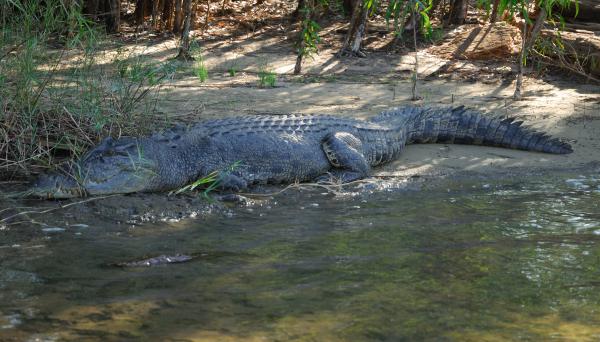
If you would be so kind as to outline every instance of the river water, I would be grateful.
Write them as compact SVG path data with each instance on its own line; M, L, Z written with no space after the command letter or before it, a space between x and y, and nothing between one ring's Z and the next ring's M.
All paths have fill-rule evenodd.
M239 206L190 219L132 225L106 220L77 221L77 216L64 229L32 225L6 227L0 231L0 341L236 341L294 341L449 340L464 341L547 340L600 340L600 178L590 174L559 175L493 180L449 180L417 189L371 191L364 194L349 192L336 196L318 191L288 191L273 200L248 206ZM190 262L149 267L116 268L115 263L178 252L195 256Z

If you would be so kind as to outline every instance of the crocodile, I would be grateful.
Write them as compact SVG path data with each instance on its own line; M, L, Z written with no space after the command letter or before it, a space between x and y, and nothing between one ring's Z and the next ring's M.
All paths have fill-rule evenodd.
M430 107L406 106L385 111L367 120L363 120L323 115L265 115L245 116L206 121L186 127L178 127L146 137L107 138L77 161L70 163L68 167L42 174L31 187L30 194L37 197L57 199L96 195L167 191L180 188L217 171L219 188L236 192L257 184L274 184L325 180L332 178L342 182L349 182L367 177L373 168L397 159L406 145L423 143L466 144L492 146L556 154L566 154L574 151L567 142L522 126L523 122L508 118L493 117L463 106L451 107Z

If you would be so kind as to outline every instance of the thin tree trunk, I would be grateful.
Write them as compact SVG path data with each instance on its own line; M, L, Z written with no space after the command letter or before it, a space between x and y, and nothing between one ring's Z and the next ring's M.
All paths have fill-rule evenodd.
M368 15L368 11L361 3L361 13L360 20L358 24L358 28L356 30L350 49L352 53L360 57L366 57L366 55L360 50L362 42L366 29Z
M492 6L492 11L490 17L490 21L491 23L495 23L497 21L498 17L498 9L500 1L501 0L494 0L494 2Z
M192 5L190 25L190 30L194 29L194 22L195 24L198 20L197 16L198 14L198 1L194 0L192 0Z
M108 12L105 17L105 21L108 32L113 33L119 32L120 24L120 0L107 0L107 6Z
M158 14L159 0L153 0L152 3L152 16L151 14L152 20L152 26L154 29L158 28Z
M135 17L136 25L142 25L149 10L149 4L148 0L136 0L135 11L134 15Z
M178 34L181 30L182 20L182 0L175 0L175 14L173 26L173 32Z
M304 50L306 46L306 43L304 39L303 33L307 28L306 26L310 18L312 8L303 7L303 8L299 10L300 12L304 11L304 15L305 15L304 19L302 23L300 34L299 34L297 46L298 46L298 52L294 70L294 74L297 75L301 73L302 61L305 54ZM307 6L307 1L301 0L303 6ZM308 2L311 4L312 6L312 2Z
M337 55L341 56L348 53L362 57L365 57L364 53L360 51L360 48L366 27L366 22L368 15L368 10L364 8L363 1L361 0L355 0L353 6L353 10L349 28L340 51Z
M98 19L98 15L100 2L99 0L87 0L89 1L85 1L84 8L84 13L88 15L90 15L93 20L97 20Z
M527 21L525 20L523 25L522 34L522 49L519 57L518 70L516 85L514 94L513 95L513 99L517 101L521 100L522 98L523 71L526 57L527 49ZM521 0L521 8L524 13L527 5L525 0Z
M535 23L529 36L527 34L527 23L525 20L523 27L523 40L522 49L518 66L518 70L517 81L515 91L513 98L516 100L522 100L522 88L523 70L526 59L529 51L537 39L540 32L547 17L547 13L544 7L541 7L537 18Z
M355 3L351 0L343 0L342 5L343 10L346 17L353 12L355 5Z
M545 8L542 6L540 9L538 16L532 29L531 33L527 39L526 50L529 51L529 50L533 45L537 39L538 36L545 22L547 17L547 13Z
M459 25L461 25L465 23L468 5L468 0L454 0L451 8L450 19L450 24Z
M360 14L359 8L355 6L352 12L352 15L350 20L350 24L340 52L338 53L340 54L344 54L349 47L350 46L350 42L356 30L357 26L356 22L358 21ZM356 1L357 2L361 0Z
M192 0L184 0L183 4L184 16L184 21L183 28L179 50L176 59L188 61L189 60L194 60L190 53L190 39L189 35L191 26L192 8Z
M301 69L303 57L303 53L299 52L298 52L296 61L293 73L295 75L297 75L301 73ZM304 42L299 43L302 45L299 50L301 49L304 44Z
M420 99L418 92L417 82L418 78L418 60L417 37L417 25L416 20L417 14L413 4L412 22L413 30L413 37L415 52L415 63L413 75L412 86L412 101L416 101Z
M171 23L171 19L173 12L174 4L174 0L163 0L162 12L161 16L162 28L163 30L167 30L172 28Z
M210 19L210 0L206 0L206 13L205 20L204 29L205 31L208 27Z

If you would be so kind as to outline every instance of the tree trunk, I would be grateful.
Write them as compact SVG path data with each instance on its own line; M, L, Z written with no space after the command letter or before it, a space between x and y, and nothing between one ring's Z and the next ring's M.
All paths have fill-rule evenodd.
M498 9L500 1L501 0L494 0L494 2L492 6L492 11L490 17L490 21L491 23L495 23L498 18Z
M547 17L547 13L545 8L543 6L539 8L541 9L540 10L536 20L531 33L527 39L527 42L525 46L527 52L531 48L537 39L538 36L545 22Z
M302 62L305 52L306 43L304 38L303 33L307 28L306 26L309 20L310 20L311 10L310 8L303 7L300 11L304 11L304 19L302 22L301 30L298 39L298 44L297 42L298 50L297 57L294 70L294 74L297 75L301 73ZM304 6L308 5L306 1L302 0L302 5ZM312 5L314 3L308 2Z
M523 72L524 66L526 58L527 48L527 28L528 26L526 21L524 21L522 32L522 48L519 57L519 61L517 67L517 79L515 89L515 91L512 98L516 101L522 100L522 94ZM526 0L521 0L521 9L523 13L527 5Z
M542 6L539 13L532 30L531 34L528 37L527 30L528 25L526 21L524 22L523 27L523 39L522 49L519 59L517 81L515 91L513 98L516 100L522 100L522 88L523 70L524 66L529 50L533 45L537 39L540 32L547 17L546 9ZM525 2L524 6L527 6L528 2Z
M120 22L120 10L121 0L106 0L107 4L106 8L108 13L106 14L105 19L106 26L109 33L114 33L119 32Z
M349 53L361 57L365 57L365 54L360 49L363 37L366 30L366 24L368 16L368 10L364 6L362 0L355 0L353 6L353 10L349 28L342 47L338 55L342 55Z
M173 26L173 32L178 34L181 30L182 20L182 0L175 0L175 14Z
M190 53L190 39L189 35L191 26L192 8L192 0L183 0L184 21L183 28L181 36L181 40L179 50L176 59L188 61L193 59Z
M93 20L97 20L100 6L100 0L87 0L89 1L85 1L84 8L84 13L90 16Z
M151 1L152 5L152 12L151 16L152 20L152 26L155 30L158 26L158 12L159 4L160 0L153 0Z
M210 0L206 0L206 13L205 17L204 30L207 30L208 28L209 23L210 19Z
M368 16L368 9L364 8L362 4L354 4L361 7L360 11L361 11L357 29L356 30L353 40L350 47L351 52L356 55L362 57L366 57L366 55L362 52L360 50L362 43L363 38L365 34Z
M138 26L143 24L146 16L148 14L149 8L150 7L149 0L136 0L135 10L134 14L136 23Z
M416 20L417 12L414 8L414 4L412 4L413 10L412 17L413 35L413 39L415 51L415 63L413 75L412 86L412 101L416 101L422 98L418 95L418 83L417 85L418 77L418 59L417 36L417 32L418 26Z
M174 4L174 0L163 0L162 12L161 19L161 24L163 30L168 30L172 28L171 22L171 18L173 13Z
M353 13L354 7L354 2L351 0L343 0L342 5L343 10L346 17L351 14Z
M454 0L451 7L450 18L450 24L461 25L465 23L467 12L468 4L468 0Z

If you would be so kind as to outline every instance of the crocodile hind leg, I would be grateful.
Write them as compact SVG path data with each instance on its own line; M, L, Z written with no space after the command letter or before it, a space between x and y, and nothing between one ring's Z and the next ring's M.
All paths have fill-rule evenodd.
M340 132L327 135L322 142L322 148L326 155L331 165L335 168L330 173L331 176L345 183L364 178L368 176L370 170L370 166L362 152L363 148L362 143L359 139L350 133L343 132ZM323 176L317 179L319 182L331 180L327 176Z

